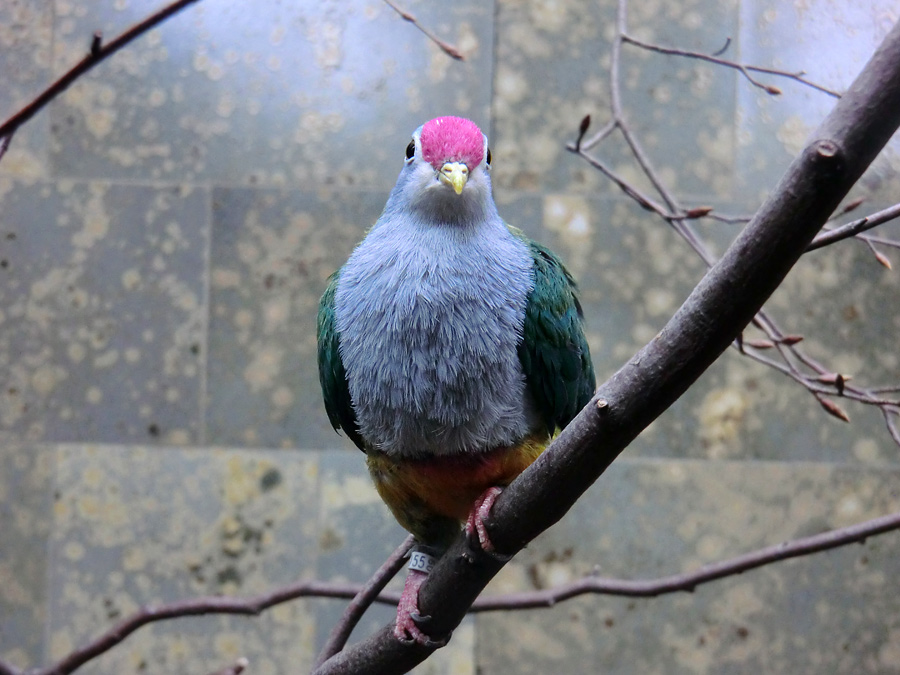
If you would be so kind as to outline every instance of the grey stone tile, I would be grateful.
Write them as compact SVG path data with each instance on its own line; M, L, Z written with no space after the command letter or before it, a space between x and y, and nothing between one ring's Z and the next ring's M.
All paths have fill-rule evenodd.
M308 448L353 447L349 440L333 431L326 416L318 380L316 345L316 318L319 299L326 286L328 276L340 266L380 214L387 196L381 192L295 192L255 189L220 189L214 193L209 374L208 437L211 442L235 445L296 446Z
M183 445L199 437L199 407L203 341L205 252L208 233L208 194L205 190L82 183L30 184L7 181L2 195L3 222L0 226L0 379L0 436L57 441L141 441L159 439Z
M796 673L801 672L900 673L898 596L894 591L900 542L896 534L888 534L857 545L763 568L696 588L693 594L680 593L647 600L594 596L566 602L552 609L478 615L478 668L491 673L605 672L612 673ZM900 509L896 469L860 469L814 464L747 463L619 460L556 527L543 534L500 573L488 592L556 586L586 574L629 579L653 578L689 570L769 545L858 522Z
M561 3L499 2L494 127L495 176L499 186L531 190L616 191L598 172L565 151L565 143L574 140L580 119L591 113L595 131L609 118L609 84L610 40L615 19L615 3L571 2ZM732 186L733 160L734 73L689 60L652 54L626 46L620 75L624 107L632 128L670 188L678 192L730 196ZM632 3L629 7L629 27L637 37L665 45L714 52L737 28L737 3L700 1L685 3ZM641 186L645 183L621 142L607 142L598 154L627 178Z
M895 21L896 5L889 0L874 0L864 3L817 0L800 5L752 0L741 4L740 54L743 62L783 69L792 72L805 71L811 81L839 92L846 90ZM785 92L774 98L742 82L738 88L738 190L759 202L773 188L780 176L811 134L834 106L835 99L812 89L785 79L766 78ZM895 140L873 164L850 195L891 201L900 188L900 144Z
M39 661L44 651L44 628L46 621L47 597L47 540L51 532L53 517L53 474L55 455L52 449L32 443L0 443L0 657L22 669Z
M454 61L384 3L376 0L354 3L316 0L290 4L262 3L249 13L242 2L194 5L105 64L102 73L92 74L74 86L52 110L54 125L53 162L60 175L178 180L214 180L230 184L311 185L337 184L389 188L395 177L382 169L400 159L408 134L432 116L457 113L485 122L490 105L493 45L493 3L470 0L449 6L414 0L402 4L428 28L466 53L466 61ZM96 0L61 5L56 17L56 63L79 59L95 29L113 36L145 15L146 6L134 4L113 5Z
M53 537L49 629L51 658L57 659L144 605L217 594L251 596L314 575L318 469L317 454L262 451L88 446L62 448L60 455L56 520ZM86 673L163 672L213 672L243 655L251 661L254 672L273 674L310 666L314 625L307 602L297 601L274 608L257 617L210 616L158 623L145 627L83 669Z
M10 2L0 5L0 75L3 82L3 96L0 102L0 121L5 121L29 103L50 84L51 76L50 68L52 37L53 4L49 3ZM30 181L47 175L47 161L49 130L49 117L44 113L33 118L16 132L9 148L0 163L0 175L7 175Z

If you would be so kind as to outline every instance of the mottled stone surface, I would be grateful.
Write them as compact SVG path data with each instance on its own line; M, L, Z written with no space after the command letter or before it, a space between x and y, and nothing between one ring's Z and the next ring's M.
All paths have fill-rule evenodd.
M200 441L200 396L205 346L205 265L208 235L208 191L190 186L151 187L68 181L28 183L2 178L0 280L0 438L7 435L37 440L66 441L92 439L104 442L162 440L182 444Z
M0 443L0 561L0 656L21 668L40 662L42 658L44 628L47 621L47 541L53 526L53 479L55 451L33 443Z
M340 266L380 213L385 199L383 192L305 192L238 188L217 190L214 194L210 310L207 426L210 443L321 448L354 447L345 437L336 435L324 413L316 363L316 318L319 298L331 273ZM390 165L399 167L403 160L399 155Z
M133 613L142 605L217 594L249 596L314 575L318 468L317 455L291 456L272 451L229 452L221 449L187 449L140 447L71 446L60 449L51 554L54 573L50 582L49 653L57 659L117 620ZM315 628L307 600L276 607L261 617L199 617L149 625L84 670L89 673L160 672L213 672L243 655L254 663L254 672L275 674L310 665Z
M466 62L453 61L379 0L315 1L258 6L252 12L240 3L194 5L105 66L103 74L92 75L68 92L54 110L53 164L60 174L101 178L122 177L176 181L213 180L233 184L376 186L385 190L394 183L394 173L381 170L405 148L404 137L425 120L455 110L486 124L490 104L493 45L492 2L464 2L442 7L422 0L403 3L405 8L467 56ZM148 9L139 3L58 2L54 59L59 68L82 55L95 29L112 36L143 16Z
M330 428L321 403L315 361L315 311L326 281L377 217L400 168L410 132L433 115L470 116L491 135L495 191L502 216L559 252L579 281L596 371L605 379L658 333L705 271L700 260L673 230L564 148L587 112L596 132L609 117L608 73L615 2L578 0L399 1L426 29L462 50L467 60L455 62L381 0L244 3L198 2L94 70L18 131L0 165L0 657L20 667L46 664L94 637L140 605L213 594L249 596L302 578L362 583L404 537L367 478L363 455ZM782 374L729 349L683 398L645 431L575 509L506 568L491 592L553 586L589 572L635 579L667 574L899 509L900 454L877 410L837 398L852 423L829 417L807 392ZM549 610L468 618L448 645L416 673L693 673L900 672L897 534L655 600L582 598ZM663 182L688 206L710 205L727 214L752 214L834 99L777 76L758 76L784 93L771 97L734 70L625 45L620 76L623 112ZM627 27L635 38L710 54L728 43L723 58L807 73L823 85L843 91L898 14L890 0L631 1ZM900 278L859 241L805 255L767 306L772 317L817 361L862 387L900 382ZM79 673L211 673L246 655L253 673L304 672L346 605L342 600L294 601L258 617L198 617L146 627ZM6 2L0 9L1 114L6 118L85 54L96 29L108 40L151 10L144 2ZM868 200L841 223L893 204L899 191L896 141L852 192ZM616 133L593 151L621 175L657 199ZM714 254L722 253L741 226L706 220L691 223ZM359 640L393 618L392 608L375 607L352 635ZM894 223L875 233L900 238ZM897 267L897 252L875 245Z
M609 50L615 18L615 2L541 2L499 2L495 99L495 156L505 158L496 168L496 179L500 187L526 190L611 191L616 190L595 171L565 151L564 142L574 140L580 119L590 113L595 131L609 119ZM688 193L729 196L733 171L734 73L687 59L668 58L629 46L625 48L629 59L621 71L624 113L640 136L651 159L672 188ZM713 3L700 1L672 3L662 2L633 3L628 17L636 38L664 45L709 52L718 49L737 29L736 2ZM612 167L641 186L646 185L618 138L604 155Z

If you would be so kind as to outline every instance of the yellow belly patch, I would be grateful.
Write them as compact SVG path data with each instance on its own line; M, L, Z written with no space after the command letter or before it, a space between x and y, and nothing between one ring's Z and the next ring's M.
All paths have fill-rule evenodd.
M377 490L402 526L419 537L429 518L447 518L462 522L467 518L474 502L484 491L493 486L507 486L541 454L550 439L530 437L517 446L500 448L487 452L421 459L392 458L382 453L373 452L368 455L367 463Z

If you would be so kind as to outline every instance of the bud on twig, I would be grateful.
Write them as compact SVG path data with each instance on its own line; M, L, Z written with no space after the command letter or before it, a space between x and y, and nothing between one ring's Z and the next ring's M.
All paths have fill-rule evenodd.
M590 114L584 116L580 123L579 130L579 134L576 141L575 146L575 152L580 152L580 146L583 139L590 125L591 119Z
M846 412L832 401L828 399L816 397L817 399L826 412L835 417L845 422L850 422L850 419Z

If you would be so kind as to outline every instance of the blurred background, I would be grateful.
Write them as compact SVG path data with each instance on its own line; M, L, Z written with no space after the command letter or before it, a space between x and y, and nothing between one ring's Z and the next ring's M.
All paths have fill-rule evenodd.
M587 113L598 127L608 119L610 46L616 10L613 0L459 0L453 3L401 0L419 22L466 56L455 62L381 0L265 2L201 0L93 70L18 132L0 166L0 656L18 666L41 665L63 656L139 606L208 594L250 595L301 579L363 582L404 537L369 484L361 452L330 428L321 401L315 359L315 312L326 281L377 218L399 171L411 131L433 116L452 114L473 118L491 138L495 194L502 216L559 252L579 280L597 377L604 380L660 329L701 277L705 268L666 224L634 203L566 148ZM900 509L900 453L877 410L843 402L852 424L827 416L813 397L785 377L729 350L688 394L638 439L563 520L508 565L488 592L546 588L591 572L634 579L665 575ZM582 597L554 608L469 618L420 673L900 673L900 538L894 533L848 548L767 568L655 601ZM626 47L620 75L626 115L666 183L687 206L709 205L730 214L752 214L835 100L785 78L759 77L784 92L771 97L731 69ZM631 0L628 30L642 39L712 54L731 40L723 58L807 73L813 82L842 91L900 15L891 0L683 0ZM900 382L898 273L878 263L865 243L850 241L805 256L767 306L787 332L802 334L807 352L863 386ZM306 671L344 606L338 601L304 599L255 617L204 617L154 624L80 670L85 673L208 673L246 655L253 675ZM109 40L162 5L149 0L14 0L0 5L0 116L7 119L85 54L97 29ZM867 201L845 220L892 205L900 194L900 159L895 141L850 195ZM645 183L621 142L613 138L595 152L638 186ZM696 226L715 251L722 251L740 227L705 219ZM391 619L393 610L376 607L353 636L355 640ZM900 236L896 222L878 233Z

